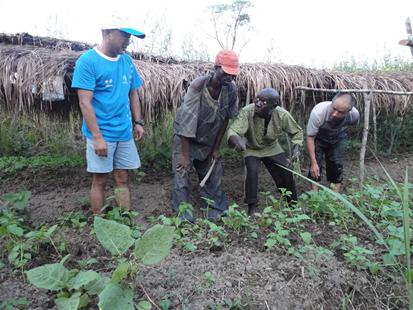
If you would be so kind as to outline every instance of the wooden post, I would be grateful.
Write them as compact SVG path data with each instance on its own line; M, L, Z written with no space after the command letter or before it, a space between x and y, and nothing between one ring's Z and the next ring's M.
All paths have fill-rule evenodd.
M369 127L369 121L370 107L372 95L372 92L371 92L367 94L363 92L364 102L364 122L362 140L361 148L360 153L360 157L359 178L359 185L360 189L362 188L365 176L365 156L368 137Z
M373 143L374 151L377 155L377 119L376 110L376 106L373 100L371 103L372 108L373 126Z

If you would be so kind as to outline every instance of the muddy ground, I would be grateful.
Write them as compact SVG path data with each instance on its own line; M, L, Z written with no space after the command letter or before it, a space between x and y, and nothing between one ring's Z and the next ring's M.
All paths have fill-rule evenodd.
M136 283L137 290L136 295L144 298L144 291L157 303L168 298L173 309L215 309L210 306L217 305L225 300L240 301L243 309L397 309L405 307L403 284L400 279L384 275L377 277L366 272L353 270L338 254L326 259L309 254L303 259L298 259L280 251L266 251L260 239L254 242L240 235L221 248L210 250L201 248L194 253L185 252L179 248L173 248L171 255L159 266L143 266ZM67 212L82 210L92 223L91 210L82 207L88 196L90 177L82 167L52 171L22 172L15 176L0 179L0 194L30 189L32 196L28 208L29 223L34 227L42 223L54 224ZM170 203L172 176L169 171L155 172L147 170L144 178L134 178L132 188L133 209L139 212L138 221L144 225L148 225L148 216L171 215ZM6 263L0 270L0 301L10 298L26 297L29 301L28 309L54 309L52 294L35 288L26 282L20 271L12 271ZM100 247L87 226L79 229L66 228L60 232L67 242L67 248L74 260L95 257L99 262L93 267L101 270L110 269L107 265L109 255ZM243 195L243 167L241 163L224 161L224 188L230 203L236 202L242 205ZM384 160L384 165L396 180L401 181L407 166L413 167L413 156L395 156ZM308 227L318 245L330 245L338 235L331 227L313 224ZM46 248L29 264L28 268L57 261L51 250ZM272 180L262 166L259 191L275 191ZM367 161L367 172L369 176L384 176L376 162L372 159ZM346 165L346 180L357 176L359 163L349 161ZM214 274L215 281L206 285L203 274L208 271ZM354 228L354 234L362 236L369 233L364 227ZM298 188L302 191L307 189L308 185L300 182Z

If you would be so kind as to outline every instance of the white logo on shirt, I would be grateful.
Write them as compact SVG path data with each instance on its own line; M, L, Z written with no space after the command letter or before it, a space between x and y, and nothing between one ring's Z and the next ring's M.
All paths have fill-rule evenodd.
M113 85L113 80L111 79L107 80L105 80L105 88L112 87Z
M122 82L122 84L129 84L128 81L128 79L126 75L123 75Z

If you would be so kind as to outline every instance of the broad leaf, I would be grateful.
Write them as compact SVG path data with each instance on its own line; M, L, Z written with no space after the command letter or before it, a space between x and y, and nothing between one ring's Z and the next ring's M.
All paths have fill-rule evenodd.
M111 220L106 220L100 217L95 217L94 222L94 230L96 234L97 238L103 246L106 249L113 255L121 255L125 253L130 247L134 242L134 240L131 236L131 231L129 227Z
M7 193L3 195L3 199L10 203L14 208L19 209L24 209L27 205L28 202L31 197L31 192L29 191L21 191L23 192L13 193Z
M388 242L388 244L390 248L390 255L395 256L397 256L405 254L405 246L403 242L401 240L397 239L389 239Z
M384 265L390 266L398 264L397 263L397 262L394 256L388 253L388 254L383 255L383 259Z
M109 282L110 282L110 278L106 277L101 277L98 273L99 278L96 280L88 284L83 288L91 295L97 295L101 293Z
M24 230L20 227L15 224L10 224L12 225L8 225L7 228L8 232L10 232L10 233L20 237L23 236Z
M29 282L39 288L42 288L54 291L60 290L67 286L69 281L72 277L71 272L67 269L60 263L56 263L54 264L47 264L30 270L26 272Z
M147 265L156 264L160 263L169 253L171 248L174 235L174 228L170 226L165 226L157 224L145 232L141 239L137 240L135 244L135 255L141 258L143 263Z
M77 310L79 306L80 301L80 297L81 293L80 292L76 292L78 293L73 294L70 298L62 297L56 299L55 302L58 310Z
M89 294L85 293L80 296L79 308L78 306L79 309L86 307L90 302Z
M50 237L56 229L58 227L57 223L56 225L54 225L47 230L47 236Z
M122 280L127 277L128 273L129 267L130 266L128 262L122 262L124 263L120 263L114 271L112 275L112 280L114 283L118 283Z
M267 247L269 249L273 248L275 244L276 245L277 244L277 240L273 239L267 239L267 241L265 243L265 247Z
M99 301L98 306L100 310L134 310L133 295L133 291L130 289L123 289L118 285L114 283L110 282L106 286L103 291L99 295Z
M311 234L308 232L304 232L300 233L300 236L303 240L306 245L309 245L311 243L312 239Z
M87 270L89 271L81 271L72 279L71 284L72 288L76 290L80 289L80 288L89 284L101 278L99 274L92 270Z
M137 306L137 309L140 310L151 310L152 308L152 304L151 306L150 302L146 301L140 301Z

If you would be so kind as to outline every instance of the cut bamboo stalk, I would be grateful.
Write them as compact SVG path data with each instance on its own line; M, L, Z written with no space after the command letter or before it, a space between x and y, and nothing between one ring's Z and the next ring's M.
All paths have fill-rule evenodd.
M364 101L364 120L363 131L361 148L360 152L359 179L359 184L360 190L363 186L363 184L365 176L365 156L367 144L369 129L369 118L371 101L373 93L371 92L369 93L363 93Z

